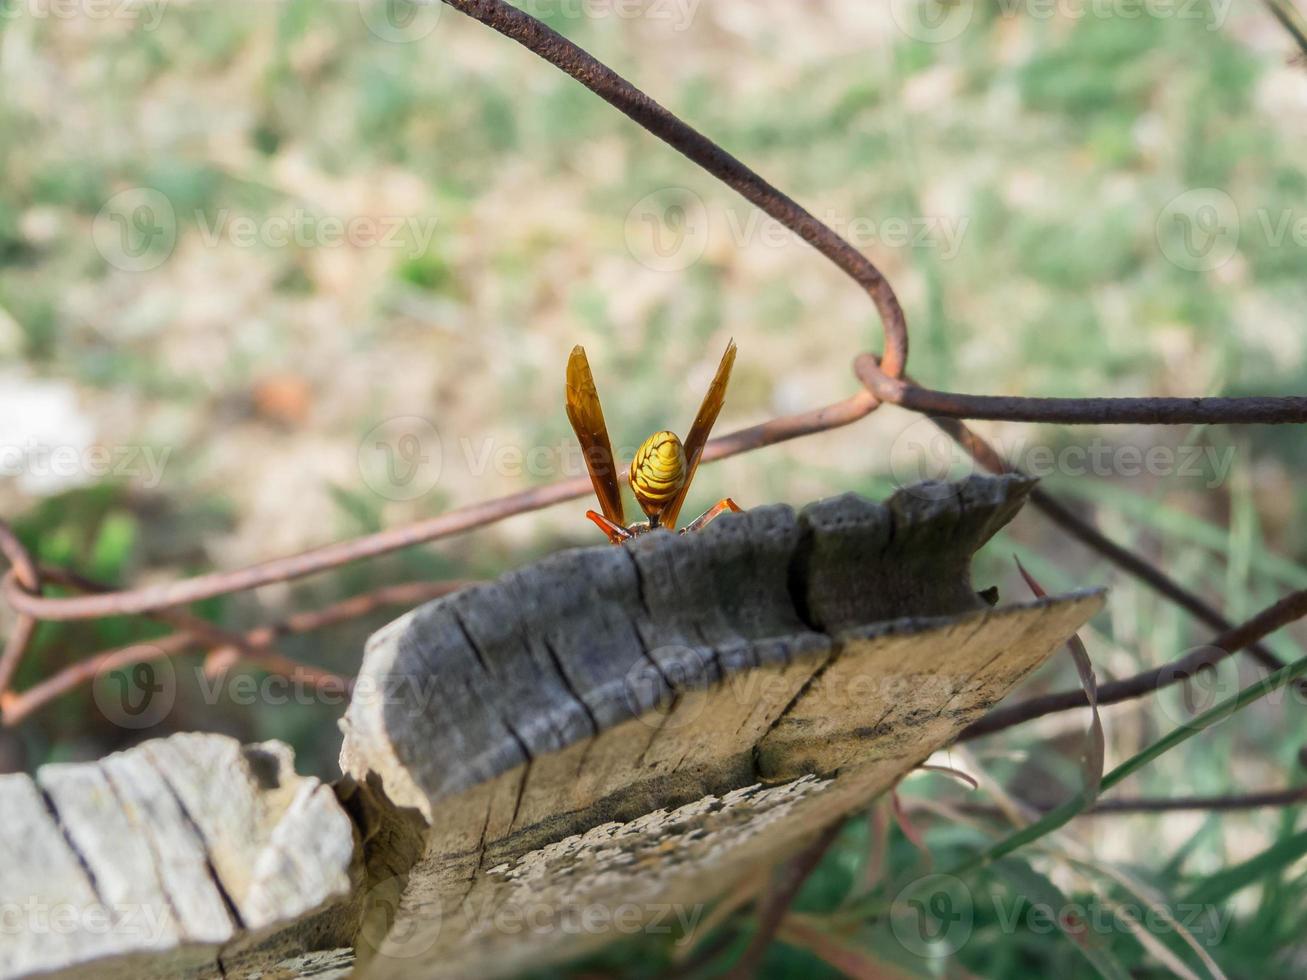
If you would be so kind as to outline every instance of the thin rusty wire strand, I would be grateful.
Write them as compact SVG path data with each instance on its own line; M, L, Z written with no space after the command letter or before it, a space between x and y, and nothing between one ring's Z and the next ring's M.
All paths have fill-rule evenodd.
M1035 488L1028 497L1030 503L1063 531L1074 537L1132 576L1189 612L1211 628L1221 632L1232 630L1235 624L1196 594L1187 589L1154 564L1113 541L1042 488ZM1020 472L1005 462L991 446L962 421L948 418L932 418L933 423L951 437L986 469L999 474ZM1269 671L1273 672L1285 666L1285 662L1263 643L1254 642L1245 651ZM1307 680L1295 682L1295 689L1307 693Z
M141 641L105 651L79 661L20 693L6 692L0 694L0 724L8 728L14 727L45 705L81 685L92 682L99 674L133 664L154 661L184 654L206 642L210 638L188 631L179 631L154 640ZM352 691L353 681L340 675L293 660L270 650L244 656L247 661L269 672L309 686L322 693L338 690L345 697ZM233 635L233 641L240 642L240 638Z
M1155 814L1198 810L1224 812L1295 806L1307 802L1307 785L1279 790L1205 796L1157 797L1125 797L1100 800L1078 816ZM998 807L964 801L954 804L954 808L964 814L979 816L1000 816L1003 812ZM1057 804L1032 802L1026 799L1021 805L1037 812L1048 812Z
M1179 659L1121 680L1099 684L1097 694L1100 707L1141 697L1189 679L1201 670L1215 666L1252 643L1302 618L1307 615L1307 590L1299 590L1267 607L1253 617ZM1088 699L1083 687L1030 698L1007 707L994 710L964 730L957 740L964 741L991 734L1049 714L1088 706Z
M73 686L96 677L101 667L87 674L79 666L86 662L113 663L124 655L123 650L135 649L167 640L169 651L175 643L178 653L202 644L217 645L238 650L245 661L268 671L317 688L337 687L350 688L351 680L333 672L295 660L275 648L272 644L278 633L267 634L266 628L250 632L258 636L234 632L184 610L171 608L152 611L146 615L150 618L178 628L178 632L156 640L144 641L92 655L57 673L35 687L44 690L46 682L56 682L48 689L60 694L72 688L62 686L61 675ZM89 592L103 592L111 590L105 584L64 569L40 567L37 574L44 580ZM9 726L9 714L17 709L23 717L44 702L40 692L29 698L33 688L0 702L0 721Z
M12 569L4 579L0 591L16 611L43 620L68 620L143 613L311 575L354 562L462 533L515 516L585 496L593 491L589 477L579 477L464 507L430 519L243 568L137 589L81 597L43 597L24 590ZM838 403L804 413L779 418L709 441L702 462L710 462L858 421L879 406L874 396L864 390Z
M318 609L292 613L281 621L252 629L245 636L256 645L262 645L282 636L314 631L362 617L383 608L399 606L412 607L427 601L454 593L477 583L476 580L445 580L436 582L418 581L385 586L340 600Z
M1222 632L1234 629L1234 624L1211 605L1176 581L1155 565L1113 541L1041 488L1034 488L1028 500L1057 526L1126 572L1189 612L1211 628ZM1012 466L985 440L961 420L949 417L928 416L932 422L986 469L995 474L1019 474L1020 470ZM1272 672L1285 666L1284 662L1262 642L1247 646L1247 653ZM862 355L855 362L855 373L865 384L867 377L876 378ZM1294 684L1298 690L1307 692L1307 679ZM904 379L910 384L917 384L909 375Z
M872 263L773 186L578 47L535 20L499 0L445 0L451 5L521 44L559 67L805 238L866 288L876 302L886 331L885 376L900 375L906 360L907 340L905 321L891 287ZM584 495L584 487L568 496L566 482L540 491L554 491L558 499L529 492L475 506L417 525L232 572L174 583L184 597L200 583L225 580L227 586L209 594L221 594L302 575L480 526L506 517ZM122 606L96 611L83 600L43 599L31 594L38 589L25 589L11 572L4 589L22 616L29 600L42 608L42 618L75 618L147 610L129 608L152 590L140 590L102 597L122 601ZM807 415L811 417L848 407L856 398ZM482 508L508 507L503 516L485 515ZM55 608L66 612L80 608L82 613L62 616L51 612ZM1155 404L1170 402L1173 410L1176 400L1139 400ZM431 525L448 520L444 527L433 531ZM810 432L832 427L818 423ZM184 598L166 604L176 604L196 600ZM782 427L793 419L776 420ZM768 430L770 423L750 431ZM876 407L872 402L862 414Z
M317 610L294 613L279 622L255 627L242 634L224 630L205 621L200 631L184 629L160 638L102 651L76 662L24 692L0 695L0 723L12 728L51 701L92 680L102 672L136 662L183 654L206 643L223 642L241 649L253 649L255 654L244 657L256 666L323 690L350 690L351 679L285 657L270 648L275 638L318 630L391 606L407 607L454 592L473 583L460 581L440 582L414 582L391 585L341 600Z
M1041 398L960 394L927 389L903 377L890 377L870 354L862 354L854 364L859 378L881 401L935 417L1074 425L1089 424L1287 424L1307 422L1307 397L1237 397Z
M38 617L20 612L0 654L0 697L8 689L36 630ZM14 579L32 594L39 594L42 584L39 571L29 552L8 525L0 520L0 552L9 562Z
M893 288L875 264L834 231L761 176L574 43L503 0L444 0L447 4L527 48L573 78L804 239L866 290L880 314L884 335L883 369L893 377L905 369L908 351L907 321ZM17 611L43 619L75 619L131 613L177 605L299 577L462 532L586 495L590 482L579 478L471 506L425 522L226 573L217 573L152 588L77 599L43 598L11 579L5 582L4 594ZM877 407L860 392L849 400L808 413L779 419L709 444L703 462L855 421ZM765 433L762 441L751 441L751 436ZM742 448L721 452L733 444Z
M193 637L184 633L174 633L156 640L136 643L78 661L58 674L39 682L20 694L9 691L0 692L0 719L6 727L14 727L40 706L85 683L89 683L101 672L137 663L144 663L183 653L193 645Z
M420 581L385 586L340 600L319 609L296 612L278 622L253 628L244 634L245 641L257 647L271 644L279 637L322 629L362 617L380 609L390 607L412 608L425 602L448 595L475 584L477 580L446 580L435 582ZM209 674L224 673L240 655L239 647L215 647L206 658L205 672Z
M838 836L844 825L843 820L836 820L822 829L814 841L780 868L771 887L758 903L758 924L757 931L746 949L729 971L723 974L724 980L749 980L754 976L805 882L809 879Z
M886 372L894 376L906 367L908 339L905 315L892 287L874 263L776 187L602 63L531 16L499 0L446 0L450 5L529 49L578 81L803 238L866 290L880 314L885 338L884 363ZM218 573L154 588L72 599L40 597L40 582L23 581L21 575L6 578L4 593L21 617L0 658L0 692L4 691L31 637L35 619L75 619L128 613L188 604L201 599L295 578L461 532L584 495L585 480L575 480L473 506L427 522L228 573ZM774 442L845 423L822 424L821 417L853 410L857 420L876 406L860 395L805 416L819 420L807 429L802 415L772 422L751 431L778 433ZM703 461L716 458L710 445ZM791 425L794 435L780 435Z
M842 402L804 414L779 419L714 440L705 453L705 461L715 460L790 439L852 423L864 417L877 407L878 401L871 393L864 391ZM1104 537L1041 491L1036 490L1031 500L1068 530L1142 578L1218 629L1229 628L1223 617L1160 571ZM997 472L1011 472L1011 468L982 440L963 425L951 419L936 419L936 423L961 443L985 466ZM469 511L512 501L526 495L516 495L441 516L427 523L456 521ZM376 544L376 539L413 534L414 528L408 527L341 544L346 546ZM348 601L333 609L331 616L333 623L350 618ZM14 567L30 566L30 558L15 541L17 560ZM1278 658L1263 648L1263 661L1270 660L1269 666L1278 665ZM39 603L77 603L83 600L43 599ZM126 611L130 603L114 603L114 612ZM134 593L112 593L102 598L129 597ZM315 555L326 549L320 549L290 561ZM577 496L584 495L589 486L582 486ZM13 588L15 582L6 582L6 592ZM559 489L567 483L540 490ZM299 614L311 621L312 613ZM222 573L204 578L221 578ZM148 612L148 607L134 611Z
M1160 569L1112 541L1049 494L1037 488L1030 496L1031 503L1064 531L1097 551L1112 562L1182 608L1213 629L1223 632L1233 629L1234 623L1198 596L1186 589ZM1245 647L1245 652L1272 673L1286 663L1263 643L1255 642ZM1294 684L1299 691L1307 691L1307 679Z
M1174 580L1165 571L1109 538L1046 491L1037 487L1028 496L1029 502L1062 530L1080 541L1126 572L1178 605L1212 628L1223 632L1233 629L1235 624L1203 599ZM964 423L957 419L933 418L934 424L951 437L989 471L998 474L1020 472L1005 462L990 445ZM1272 672L1286 665L1277 655L1259 641L1247 647L1247 652Z
M874 263L841 236L722 147L685 122L592 55L530 15L501 0L443 0L447 4L518 43L567 74L731 188L806 241L868 292L880 315L885 338L884 363L886 373L897 378L906 367L909 344L905 314L891 285Z

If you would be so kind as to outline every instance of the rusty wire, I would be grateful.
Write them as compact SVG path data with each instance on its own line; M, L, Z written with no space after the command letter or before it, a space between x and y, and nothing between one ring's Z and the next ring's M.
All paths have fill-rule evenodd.
M1234 629L1234 624L1203 599L1177 582L1163 570L1108 538L1093 526L1047 492L1037 486L1028 497L1031 504L1061 529L1129 574L1192 614L1198 620L1225 634ZM1013 474L1021 472L1011 465L986 441L959 419L943 416L929 416L932 422L986 469L995 474ZM1259 640L1244 647L1250 655L1270 671L1279 670L1285 663ZM860 355L855 364L855 371L861 376L867 373L866 355ZM1294 683L1297 690L1307 692L1307 679ZM906 373L905 378L911 385L916 383Z
M859 378L881 401L935 417L1073 425L1136 423L1166 425L1197 424L1279 424L1307 422L1307 397L1183 398L1041 398L971 395L931 390L887 373L871 354L859 355L854 366Z
M1243 623L1213 639L1208 645L1195 648L1182 658L1120 680L1097 684L1097 701L1100 706L1118 703L1158 691L1172 685L1187 681L1205 669L1212 668L1236 652L1307 615L1307 590L1300 590L1282 598ZM1032 698L994 710L963 731L958 740L966 740L999 731L1048 714L1090 705L1084 688L1070 690Z
M221 671L240 659L323 686L349 683L337 675L293 661L274 648L278 637L341 623L384 606L413 604L451 591L464 583L414 583L377 590L242 633L226 630L184 610L196 601L296 579L467 532L589 494L590 479L579 477L456 509L433 518L249 566L136 589L114 591L64 570L40 568L10 528L0 521L0 551L10 563L0 593L18 615L0 658L0 722L13 726L45 703L113 667L205 647L210 651L206 670ZM873 301L885 334L882 355L859 354L853 366L863 387L843 401L748 428L711 440L702 459L710 462L857 422L886 402L928 415L989 470L1011 472L1003 458L958 420L965 417L1073 424L1128 422L1152 424L1231 423L1290 423L1307 421L1307 398L1209 398L1037 399L953 394L920 387L907 375L908 331L903 309L890 283L868 258L787 195L577 45L503 0L442 0L447 4L501 33L562 70L802 238L857 283ZM81 620L128 614L144 615L174 625L177 631L159 639L93 654L17 695L8 689L39 621ZM1114 542L1045 493L1037 490L1031 501L1063 529L1229 638L1234 635L1265 667L1278 667L1279 659L1257 641L1263 634L1245 624L1237 630L1216 610L1141 557ZM73 587L81 596L46 596L46 581Z

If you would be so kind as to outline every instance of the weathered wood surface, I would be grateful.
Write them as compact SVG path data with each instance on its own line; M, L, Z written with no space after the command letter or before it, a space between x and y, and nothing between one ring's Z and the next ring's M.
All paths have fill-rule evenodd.
M799 515L782 506L725 516L697 536L648 535L629 545L569 551L414 611L372 637L345 721L338 806L320 785L306 789L282 761L274 787L231 745L231 778L189 802L215 822L206 836L184 821L198 845L231 852L207 858L208 879L172 855L183 844L152 829L167 813L117 817L115 873L81 877L92 895L107 882L168 894L159 866L223 885L225 907L196 903L187 924L148 942L105 947L79 935L50 950L0 932L0 977L24 975L15 963L67 965L69 975L100 975L103 958L134 950L143 975L212 975L241 976L465 977L502 975L585 952L633 930L681 930L732 884L793 852L830 821L868 803L999 699L1101 606L1101 594L1088 593L994 609L978 598L968 575L972 553L1017 512L1031 484L1017 478L975 478L958 485L909 488L883 506L849 496L815 504ZM121 766L118 757L64 771L65 800L16 776L0 782L0 800L17 799L65 863L49 882L0 866L0 903L28 894L65 895L95 849L81 797L94 797L92 770ZM231 861L267 853L264 875L238 876ZM285 799L291 788L316 804L295 820ZM170 740L136 749L153 759L172 752ZM41 788L61 781L51 766L37 775ZM260 819L219 816L231 803ZM341 827L355 835L352 847L341 846Z
M186 734L144 744L93 763L48 765L32 779L25 775L0 776L0 976L55 975L136 978L219 974L218 956L236 963L249 951L262 962L304 952L318 919L340 919L361 876L355 828L327 785L295 774L289 749L275 742L243 747L228 737ZM291 920L302 924L297 934L276 934L275 928Z

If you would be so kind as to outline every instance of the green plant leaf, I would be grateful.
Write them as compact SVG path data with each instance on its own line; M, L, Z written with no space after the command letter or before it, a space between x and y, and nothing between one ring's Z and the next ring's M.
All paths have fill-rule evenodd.
M1099 974L1109 980L1129 980L1131 974L1113 955L1100 935L1083 923L1081 928L1069 917L1072 904L1055 884L1024 861L1016 858L1006 858L995 863L994 868L1001 877L1005 878L1026 901L1047 911L1059 930L1088 961Z
M1298 833L1282 839L1249 860L1213 875L1194 888L1186 897L1188 902L1199 904L1216 904L1221 903L1240 890L1267 877L1284 871L1307 853L1307 829Z

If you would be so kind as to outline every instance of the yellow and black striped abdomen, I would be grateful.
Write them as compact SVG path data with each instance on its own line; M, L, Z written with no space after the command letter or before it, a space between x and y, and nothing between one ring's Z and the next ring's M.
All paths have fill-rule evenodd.
M645 514L655 523L666 504L675 497L684 484L686 477L686 455L680 439L671 431L661 431L649 437L638 450L631 464L630 481L635 496Z

